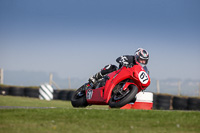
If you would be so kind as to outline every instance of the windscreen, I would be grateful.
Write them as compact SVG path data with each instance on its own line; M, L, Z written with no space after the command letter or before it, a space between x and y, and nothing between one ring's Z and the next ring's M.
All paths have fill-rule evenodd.
M149 71L147 67L145 66L143 66L144 69L147 74L149 75Z

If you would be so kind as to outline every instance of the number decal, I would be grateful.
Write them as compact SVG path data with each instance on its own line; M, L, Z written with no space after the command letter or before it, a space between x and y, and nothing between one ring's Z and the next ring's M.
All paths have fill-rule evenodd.
M138 76L139 76L139 79L142 84L144 84L148 83L149 77L148 79L148 75L145 71L141 71Z
M91 99L93 94L93 90L88 90L87 93L86 99Z

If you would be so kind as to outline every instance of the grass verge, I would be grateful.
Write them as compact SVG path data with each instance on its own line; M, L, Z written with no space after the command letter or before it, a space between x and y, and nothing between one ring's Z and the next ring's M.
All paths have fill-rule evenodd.
M146 132L151 133L160 132L164 133L165 132L200 132L199 120L200 122L200 112L192 111L169 111L149 110L151 111L143 110L128 110L112 109L108 109L108 106L91 106L87 108L83 108L75 109L71 106L70 102L60 101L46 101L30 98L18 97L4 96L0 96L0 106L20 106L43 107L58 107L51 109L0 109L0 132L4 133L7 132L27 132L31 133L38 132L47 132L51 133L56 132L63 132L74 133L79 132L83 133L106 132L112 133L113 132L127 133L134 132Z

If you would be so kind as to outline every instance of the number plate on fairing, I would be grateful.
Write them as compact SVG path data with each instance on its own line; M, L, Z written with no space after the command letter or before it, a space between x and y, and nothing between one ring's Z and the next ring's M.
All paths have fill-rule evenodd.
M148 75L145 71L140 71L138 75L139 79L142 84L147 84L149 80Z
M93 90L88 90L87 92L86 99L91 99L93 94Z

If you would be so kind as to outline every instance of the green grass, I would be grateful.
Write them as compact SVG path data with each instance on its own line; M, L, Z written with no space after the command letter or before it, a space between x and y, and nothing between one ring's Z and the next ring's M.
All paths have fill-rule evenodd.
M194 132L200 132L200 126L199 124L200 120L200 112L196 111L169 111L149 110L151 111L143 110L128 110L112 109L108 109L108 106L89 106L88 108L84 108L76 109L71 106L70 102L64 101L46 101L30 98L18 97L4 96L0 96L0 106L20 106L43 107L56 107L58 108L42 109L0 109L0 132L4 133L7 132L20 132L30 133L35 132L40 133L46 132L51 133L55 132L80 133L97 133L106 132L110 133L115 132L119 133L142 132L154 133L157 132L163 133L165 132L169 133L174 132L183 133Z
M0 94L0 106L20 106L35 107L64 107L68 106L67 107L71 106L70 103L62 101L56 100L50 101L40 100L36 98L20 97L5 96L1 96Z

